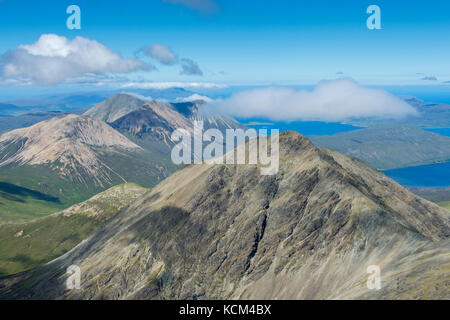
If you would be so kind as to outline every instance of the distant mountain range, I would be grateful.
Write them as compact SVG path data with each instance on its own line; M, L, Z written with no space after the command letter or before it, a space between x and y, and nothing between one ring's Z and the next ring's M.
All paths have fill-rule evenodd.
M131 203L88 239L61 257L36 269L0 279L0 298L20 299L297 299L448 299L448 287L442 284L448 276L449 260L450 212L414 195L381 173L360 161L330 150L315 147L309 140L296 133L286 132L280 134L280 170L275 176L261 176L257 165L202 165L188 166L176 172L150 191ZM66 271L71 264L81 267L82 290L67 290L65 284L67 278ZM382 285L381 290L369 290L366 285L368 277L367 268L374 264L381 269Z
M42 194L44 198L26 197L35 204L36 214L22 216L29 218L52 212L85 199L118 183L135 182L147 187L154 185L178 168L170 161L170 152L174 143L170 138L175 129L182 128L192 132L194 120L202 120L205 128L217 128L223 132L227 129L249 128L228 116L206 113L203 100L173 103L151 100L148 95L116 94L86 110L75 110L70 113L47 111L37 112L11 117L0 117L0 131L14 130L0 135L0 181L19 189L35 191ZM380 169L389 169L448 161L450 157L449 138L404 125L376 125L371 127L331 136L315 136L311 138L314 143L358 158ZM11 201L11 193L0 194L0 200L4 205L4 217L9 216L16 210L20 215L28 209L27 202ZM45 102L57 101L67 103L77 101L88 104L101 98L103 94L49 96ZM448 106L425 104L411 97L408 101L424 112L436 112L442 116ZM189 95L189 91L172 89L163 92L167 95ZM20 107L4 103L4 111L13 112ZM46 196L57 200L46 203ZM130 169L142 168L142 174ZM160 92L142 91L141 94ZM22 101L23 109L28 101Z
M21 112L22 110L22 109L12 104L0 103L0 117L13 116Z
M116 94L121 94L124 90L115 90L111 91L80 92L78 93L64 94L42 95L33 97L16 99L0 102L0 117L21 115L29 113L49 111L72 112L81 109L88 109ZM126 90L128 93L141 96L147 99L156 99L168 101L185 98L194 94L193 92L180 88L154 89L132 89Z
M13 121L8 122L11 127L25 125L26 127L6 132L0 135L0 180L15 188L33 191L42 194L41 198L20 198L33 200L39 214L32 215L26 214L28 207L8 200L11 195L7 192L3 194L4 209L8 212L7 216L12 219L11 212L18 211L17 219L24 219L38 216L84 200L114 185L126 182L134 182L146 187L151 187L177 169L170 159L171 149L174 143L171 139L172 132L180 127L192 133L194 120L205 120L205 129L213 127L222 130L229 128L246 128L231 118L217 115L202 116L200 112L202 101L172 104L159 102L155 100L147 101L128 94L117 94L87 110L83 115L58 112L45 112L12 117ZM48 197L55 200L47 203L42 198ZM0 194L0 209L2 205L2 194Z
M337 134L329 136L311 136L310 138L313 143L319 146L331 149L357 158L379 169L391 169L450 161L450 137L444 136L434 133L425 131L417 127L402 125L376 125L366 128Z
M45 120L47 120L56 116L67 114L69 113L58 111L42 111L40 112L34 112L16 116L0 117L0 133L20 128L28 127ZM82 114L87 110L82 109L80 110L75 110L70 113L74 114Z
M108 122L111 126L126 136L131 140L142 147L149 150L157 149L164 153L169 154L172 146L171 135L173 131L179 128L187 131L193 133L194 121L203 121L205 130L212 128L218 129L224 133L226 129L248 129L248 127L229 117L224 115L214 114L204 114L202 107L205 101L198 101L179 103L174 103L162 102L154 100L148 101L142 100L132 95L124 94L117 94L88 110L84 115Z

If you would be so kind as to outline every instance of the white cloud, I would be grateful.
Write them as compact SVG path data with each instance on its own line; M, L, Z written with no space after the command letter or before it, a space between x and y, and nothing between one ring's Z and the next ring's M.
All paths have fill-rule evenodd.
M175 102L193 102L195 101L202 100L208 103L210 103L214 101L214 100L206 96L201 95L197 94L193 94L193 95L186 97L179 97L175 99Z
M352 80L346 79L320 82L313 91L299 90L288 88L270 88L249 90L236 93L226 100L218 101L208 104L208 108L213 108L217 111L234 116L244 118L261 117L276 121L316 120L321 121L341 121L356 118L370 117L381 118L399 118L410 115L417 115L418 113L414 108L402 100L382 89L372 89L360 86Z
M158 44L154 44L150 47L141 49L142 52L148 56L153 58L157 60L161 63L167 65L172 65L177 63L178 62L178 58L176 54L168 47L164 45Z
M181 65L180 75L195 75L202 76L203 72L199 66L198 63L191 59L187 58L183 58L179 59L176 53L172 49L167 46L160 44L153 44L152 46L148 47L141 48L137 53L142 53L149 57L155 59L164 65Z
M199 66L196 62L191 59L186 58L182 58L184 59L181 59L181 66L182 68L180 72L180 75L197 75L201 76L204 74L203 73Z
M225 88L228 86L214 83L196 82L130 82L120 86L123 88L149 89L158 89L160 90L173 88L196 89L212 89Z
M42 34L38 41L30 45L21 45L15 50L9 51L0 57L0 77L7 81L28 82L42 84L54 84L58 83L87 74L126 73L132 72L138 70L151 70L151 66L139 60L133 59L123 59L119 54L114 52L104 45L96 41L81 37L70 40L64 37L53 34Z

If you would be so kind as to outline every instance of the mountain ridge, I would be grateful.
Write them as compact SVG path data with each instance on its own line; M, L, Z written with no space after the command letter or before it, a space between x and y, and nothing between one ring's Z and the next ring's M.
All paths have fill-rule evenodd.
M326 149L314 147L309 140L296 133L284 132L280 134L280 170L275 176L261 176L257 165L191 165L179 170L117 215L89 239L49 264L26 273L1 279L0 294L1 298L90 299L361 299L448 298L448 287L439 285L448 280L450 223L450 212L414 195L378 171L357 160ZM78 291L67 290L64 285L66 268L72 264L80 265L82 289ZM382 290L368 290L366 267L377 264L382 270Z

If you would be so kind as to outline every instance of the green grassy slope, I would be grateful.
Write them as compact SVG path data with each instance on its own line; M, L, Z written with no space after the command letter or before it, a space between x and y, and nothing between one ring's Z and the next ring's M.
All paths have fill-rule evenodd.
M81 185L74 183L68 179L64 179L48 166L46 165L25 165L18 167L4 167L0 168L0 181L7 183L14 184L23 188L35 190L50 197L58 199L58 201L63 207L67 207L71 205L85 200L94 194L103 191L99 188L92 185ZM117 181L116 184L120 183L122 181Z
M176 166L171 163L169 155L164 157L158 154L145 151L125 153L117 152L104 152L99 148L97 151L104 165L103 172L109 175L109 179L103 179L101 185L80 168L72 168L64 175L59 174L58 163L40 165L6 166L0 168L0 223L12 220L23 220L40 217L46 214L53 213L85 200L113 186L128 182L136 183L145 187L152 187L176 170ZM17 197L13 199L11 194L1 192L1 183L8 185L13 185L19 188L29 190L28 194L34 190L37 200L31 196L25 197Z
M80 204L75 205L62 212L31 221L19 223L11 223L0 225L0 276L17 273L37 266L52 260L68 251L92 234L109 219L130 202L145 193L147 189L131 183L113 187Z
M440 206L445 208L449 210L450 210L450 201L445 201L447 202L441 202L437 204L440 205Z
M37 191L6 182L0 181L0 224L9 221L21 221L38 218L58 211L64 208L66 206L58 200L59 199Z

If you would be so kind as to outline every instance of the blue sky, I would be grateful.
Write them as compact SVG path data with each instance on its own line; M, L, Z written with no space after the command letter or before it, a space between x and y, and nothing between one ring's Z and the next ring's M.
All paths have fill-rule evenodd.
M123 74L113 73L123 81L149 81L210 82L222 84L314 84L323 79L350 77L363 84L374 85L441 85L448 88L443 82L450 81L450 2L439 0L415 1L366 1L348 0L344 1L240 0L148 0L144 1L66 0L0 0L0 55L21 45L34 44L42 34L55 34L71 40L77 36L97 41L126 59L138 59L155 66L158 70L149 71L137 70ZM156 44L167 46L181 59L185 58L195 62L202 71L202 75L180 74L181 62L167 66L146 55L135 56L138 49ZM66 7L75 3L82 9L82 30L67 30L66 25ZM367 15L366 10L370 4L377 4L381 9L382 30L369 30L366 26ZM192 3L206 4L206 9L188 7ZM67 84L52 83L44 85L59 86Z

